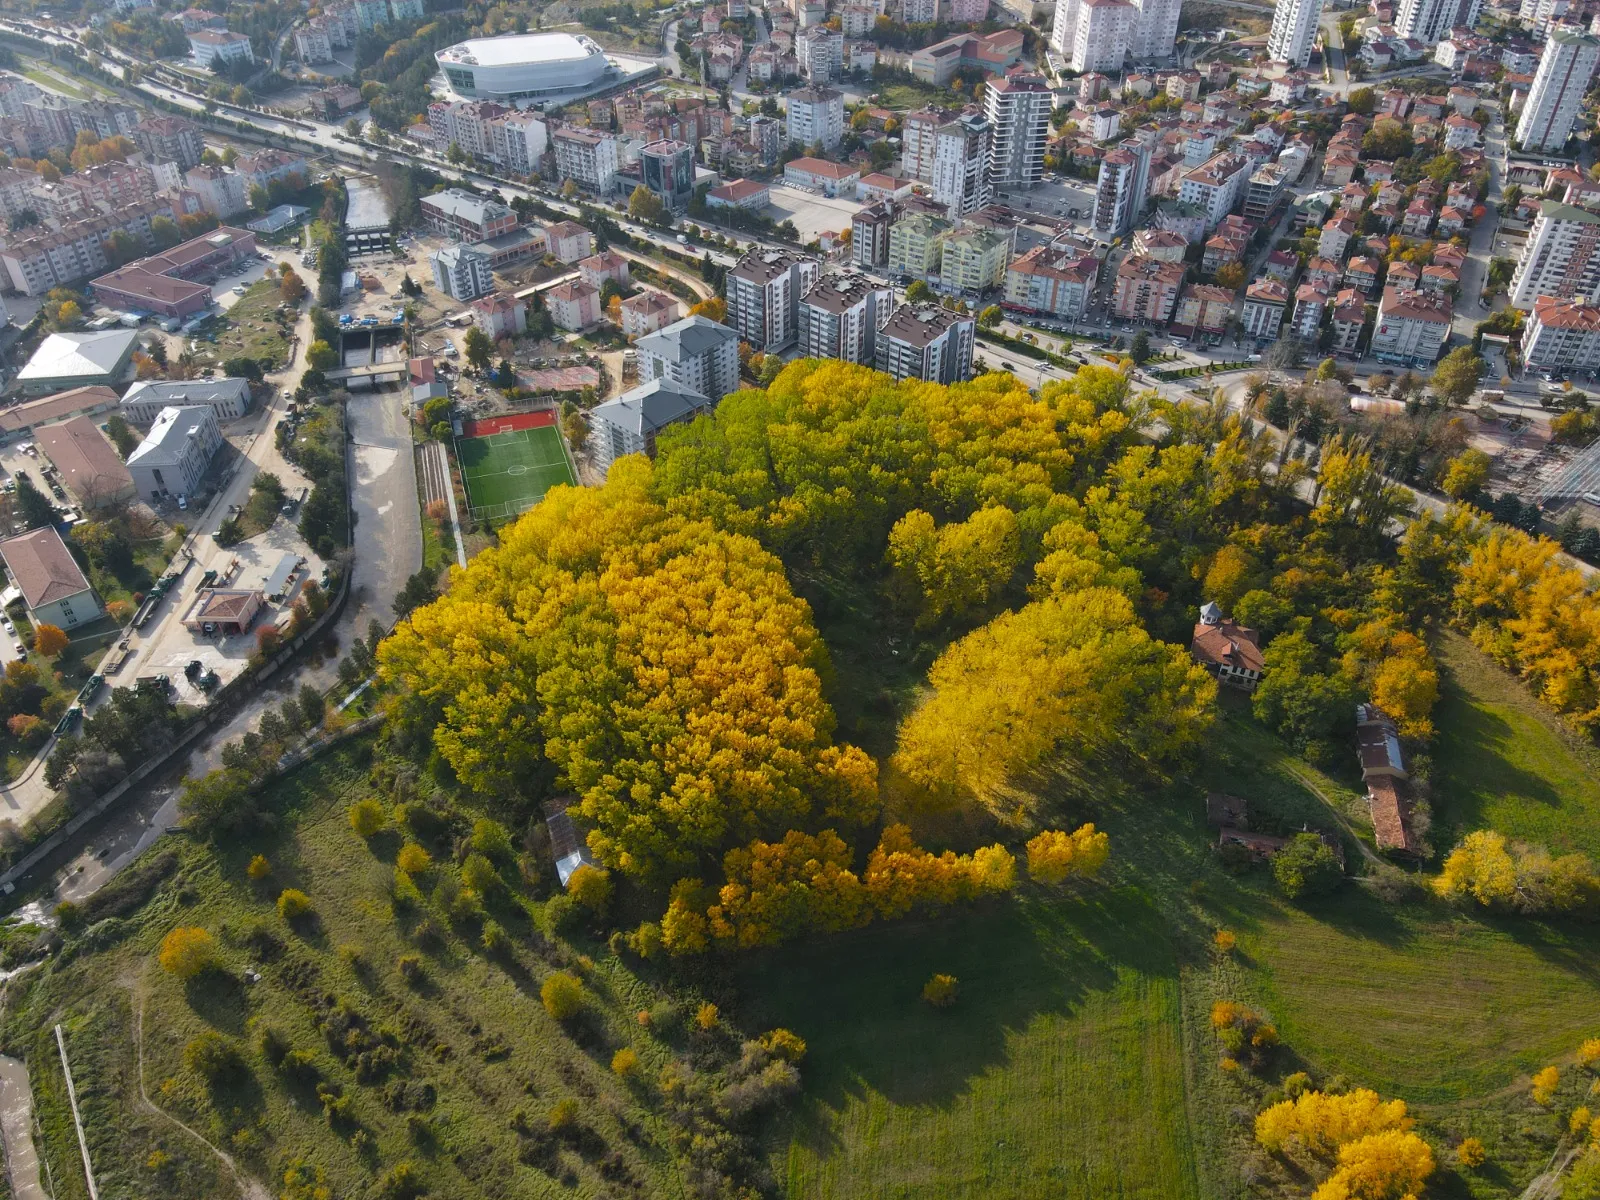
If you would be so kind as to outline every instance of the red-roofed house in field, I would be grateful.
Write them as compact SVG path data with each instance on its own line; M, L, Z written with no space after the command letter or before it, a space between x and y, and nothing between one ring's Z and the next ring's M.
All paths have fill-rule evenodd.
M1240 625L1222 615L1220 608L1213 602L1208 602L1201 609L1199 622L1195 627L1191 647L1191 656L1224 684L1252 692L1262 677L1264 663L1257 631Z
M1396 726L1382 710L1370 703L1357 706L1357 743L1363 779L1366 784L1376 843L1379 849L1395 850L1408 855L1418 853L1418 844L1411 827L1411 806L1408 769Z

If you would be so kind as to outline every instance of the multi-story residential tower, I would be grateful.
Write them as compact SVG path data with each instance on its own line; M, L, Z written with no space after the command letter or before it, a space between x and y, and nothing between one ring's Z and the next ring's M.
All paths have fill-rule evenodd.
M1600 367L1600 307L1586 299L1563 300L1541 296L1535 302L1524 332L1523 349L1527 366L1539 371L1567 374L1579 371L1592 372Z
M952 113L948 110L930 106L907 114L902 123L902 169L905 175L923 181L932 181L938 129L951 119Z
M971 373L976 321L970 316L961 316L952 310L930 305L914 306L902 304L877 334L876 367L898 379L913 378L931 382L952 383L967 379Z
M656 379L665 379L706 396L714 403L738 388L738 334L732 329L701 316L690 316L639 339L636 345L640 383Z
M804 146L821 145L826 151L835 148L843 137L843 94L834 88L808 87L791 92L787 98L788 139L790 144Z
M985 116L991 128L989 179L992 186L1010 188L1034 186L1042 180L1044 151L1054 97L1038 75L1018 74L988 81L985 92Z
M1455 28L1471 29L1477 23L1483 0L1400 0L1394 22L1397 34L1432 44L1441 41Z
M1127 139L1102 159L1096 190L1096 197L1093 221L1096 229L1113 237L1126 236L1148 199L1148 177L1151 154L1150 147L1136 139Z
M1138 10L1125 0L1077 0L1078 11L1069 62L1074 71L1119 74L1122 70L1130 45Z
M892 291L858 273L844 272L821 277L801 298L799 317L801 355L808 357L832 358L870 366L875 364L877 331L888 318L892 307Z
M992 132L989 122L977 112L969 112L939 128L936 135L932 189L935 202L945 206L952 219L958 219L986 206L992 198L988 169Z
M813 287L820 271L816 259L790 251L769 249L745 254L727 276L727 305L729 321L740 337L758 350L772 352L792 346L799 336L799 298Z
M471 246L451 245L434 252L431 258L435 282L439 290L459 301L471 300L494 291L493 272L488 256Z
M1531 309L1540 296L1564 299L1585 299L1592 303L1600 301L1600 215L1587 209L1550 200L1542 202L1511 284L1510 303L1517 308Z
M1275 10L1268 40L1268 55L1273 60L1287 63L1296 68L1305 66L1316 38L1323 0L1279 0ZM1405 4L1414 0L1403 0Z
M912 213L894 222L889 235L887 270L891 278L902 276L925 280L941 270L943 240L952 228L951 222L926 213Z
M1516 141L1524 151L1560 150L1565 146L1571 134L1585 92L1600 60L1600 40L1567 28L1560 28L1551 33L1545 46L1517 127Z
M604 196L613 190L619 166L616 137L582 128L564 127L555 131L551 139L554 150L558 177L564 180L569 179Z

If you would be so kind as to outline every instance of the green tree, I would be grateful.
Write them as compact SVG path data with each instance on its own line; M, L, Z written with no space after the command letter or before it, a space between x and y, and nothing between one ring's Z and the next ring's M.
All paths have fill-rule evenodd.
M998 325L1003 318L1003 311L999 305L988 305L980 312L977 319L979 325L986 327L993 327Z
M118 413L112 413L105 422L105 432L122 458L126 459L138 445L139 441L124 417Z
M1434 392L1449 405L1463 405L1471 398L1486 367L1484 360L1475 353L1470 346L1461 346L1449 353L1436 367L1431 383Z
M447 150L447 158L451 163L459 165L466 162L468 155L457 142L452 141Z
M336 366L339 360L338 354L327 341L315 341L307 348L306 359L308 366L317 371L325 371Z
M1361 87L1351 91L1347 101L1350 111L1363 115L1371 115L1375 107L1375 94L1373 89L1369 87Z
M1343 878L1343 872L1331 847L1319 835L1303 831L1297 834L1272 857L1271 864L1273 875L1285 896L1292 900L1326 893L1337 887Z
M654 192L641 183L635 187L629 198L628 207L629 216L634 220L656 225L663 225L667 212L664 203Z
M914 304L931 302L935 298L930 287L923 280L915 280L905 288L905 301L909 304Z
M33 483L27 474L19 472L16 478L17 487L13 497L16 512L24 530L55 524L56 512L50 501Z
M1151 357L1150 337L1146 331L1140 330L1134 337L1131 344L1129 353L1132 360L1136 365L1141 365Z
M479 371L486 371L491 363L494 349L493 343L483 331L475 325L468 329L465 338L465 352L469 364Z

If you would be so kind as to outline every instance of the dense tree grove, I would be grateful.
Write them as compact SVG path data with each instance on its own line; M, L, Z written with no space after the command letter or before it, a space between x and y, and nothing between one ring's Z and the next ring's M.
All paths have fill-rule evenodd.
M1131 393L1124 369L1089 366L1034 393L1008 374L951 386L895 381L850 363L804 360L661 438L657 461L623 460L602 489L556 489L457 576L447 594L415 609L379 651L396 730L431 744L460 780L475 790L537 798L567 789L600 863L670 898L660 925L646 921L629 944L679 953L780 942L808 930L839 929L1012 887L1017 863L1003 845L936 856L893 825L879 836L883 807L954 806L1029 837L1044 823L1038 775L1060 760L1129 762L1159 773L1181 762L1213 722L1216 684L1185 650L1199 603L1214 598L1262 635L1269 671L1253 702L1259 718L1311 753L1336 753L1361 699L1380 703L1410 739L1429 739L1439 678L1424 641L1431 622L1454 618L1567 712L1596 711L1591 659L1569 652L1581 635L1600 648L1592 600L1554 564L1552 547L1487 525L1468 508L1413 519L1395 544L1410 498L1383 477L1366 442L1334 433L1306 459L1220 406L1179 406ZM885 764L834 738L833 667L817 626L864 602L882 622L916 630L936 651L922 703L902 716L896 750ZM1028 845L1029 873L1051 882L1094 872L1105 858L1090 826L1086 841Z

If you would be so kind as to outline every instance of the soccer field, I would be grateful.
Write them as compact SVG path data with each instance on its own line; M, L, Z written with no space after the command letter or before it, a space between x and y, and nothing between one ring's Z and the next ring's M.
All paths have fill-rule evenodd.
M562 483L576 485L576 478L557 429L551 425L497 432L458 440L456 447L472 517L477 520L498 520L516 516L538 503L550 488Z

